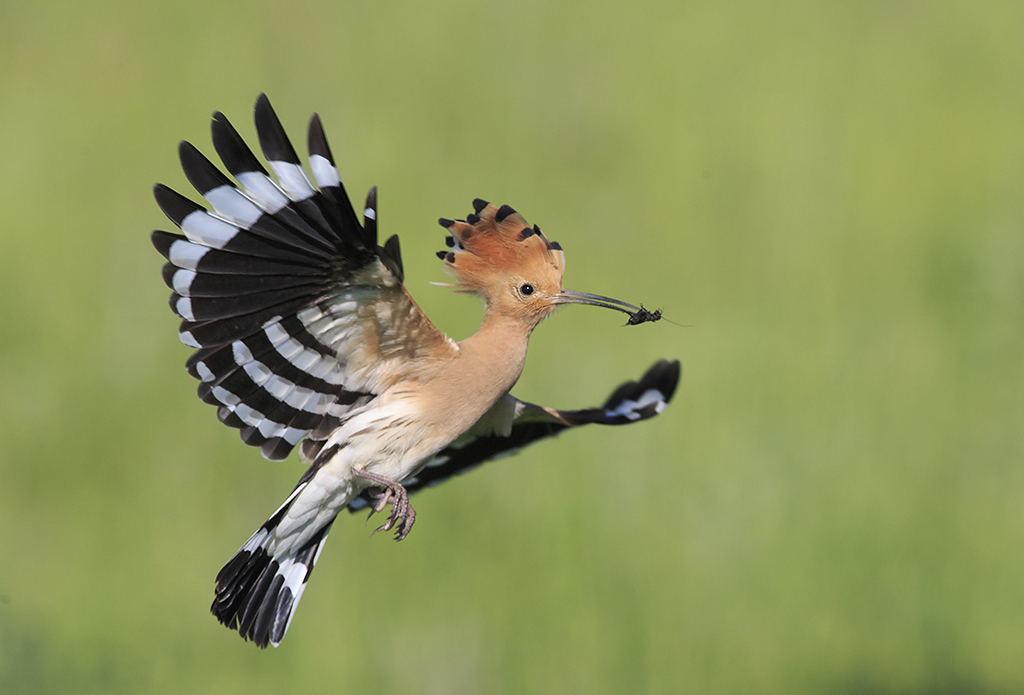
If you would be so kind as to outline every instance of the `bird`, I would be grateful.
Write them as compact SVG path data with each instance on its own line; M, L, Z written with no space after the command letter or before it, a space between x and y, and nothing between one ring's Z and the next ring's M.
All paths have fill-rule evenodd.
M222 113L212 114L212 144L233 181L194 146L182 140L178 152L185 175L205 201L203 206L159 183L153 188L157 204L181 233L154 231L150 240L166 260L162 278L172 291L169 303L180 322L179 339L194 351L185 363L203 401L216 406L219 421L240 431L241 439L271 461L284 460L295 446L305 469L292 492L217 574L212 612L221 623L262 648L281 644L334 521L341 511L390 512L377 531L394 531L396 540L407 537L417 517L408 495L566 429L592 423L614 425L646 420L665 410L681 377L679 361L659 360L638 380L621 384L601 407L564 411L521 401L509 393L523 370L530 335L539 323L563 304L587 304L627 313L630 325L657 320L660 314L608 297L569 290L561 285L566 260L561 246L511 207L474 199L472 213L459 220L440 218L448 246L438 254L456 292L478 295L485 303L483 322L473 335L456 343L429 320L404 286L404 271L397 234L378 246L377 189L370 189L360 219L346 193L317 113L308 122L308 174L265 93L255 103L253 120L269 172Z

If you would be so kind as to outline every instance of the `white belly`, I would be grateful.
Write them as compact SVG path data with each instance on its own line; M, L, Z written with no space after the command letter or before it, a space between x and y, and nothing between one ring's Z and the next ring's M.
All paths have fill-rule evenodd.
M391 399L387 402L372 401L364 410L354 413L327 441L321 452L335 451L327 461L316 460L317 471L294 498L289 508L273 533L272 550L275 555L299 549L363 490L372 485L369 481L354 475L357 468L400 482L419 468L423 461L449 443L449 438L432 434L412 401L405 399Z

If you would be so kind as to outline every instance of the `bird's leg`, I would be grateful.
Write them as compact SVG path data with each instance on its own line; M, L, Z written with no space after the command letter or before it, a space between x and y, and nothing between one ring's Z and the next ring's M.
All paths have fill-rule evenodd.
M416 513L410 503L406 489L400 483L385 477L358 469L354 471L356 476L366 479L383 488L381 492L374 495L378 501L371 511L369 516L381 511L390 503L392 507L391 513L385 523L374 531L372 535L380 531L388 531L396 527L395 541L399 541L404 539L410 531L415 521Z

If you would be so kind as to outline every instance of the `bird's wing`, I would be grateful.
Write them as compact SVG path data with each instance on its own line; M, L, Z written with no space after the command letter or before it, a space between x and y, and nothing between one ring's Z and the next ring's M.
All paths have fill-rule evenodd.
M660 360L649 368L639 381L629 381L620 385L601 407L579 410L558 410L521 401L509 395L495 405L476 425L450 445L433 456L413 477L402 481L409 493L441 483L454 475L461 474L488 461L517 453L519 449L538 440L555 435L569 428L592 423L611 425L629 424L650 418L662 412L675 393L680 376L680 361ZM349 510L355 512L372 503L368 492L350 504Z
M402 285L403 271L397 235L379 247L377 243L376 188L369 192L361 226L337 173L319 118L314 114L308 132L311 181L264 94L255 105L255 121L260 144L274 177L267 172L221 112L213 115L213 144L236 184L186 141L178 149L186 176L213 209L208 210L160 184L154 189L158 204L184 235L155 231L151 240L167 260L163 279L172 290L170 307L183 321L178 332L183 343L197 349L186 363L188 371L200 381L199 396L217 407L219 420L241 430L241 438L271 460L282 460L304 436L302 455L310 460L342 415L389 387L408 358L457 349L423 314Z

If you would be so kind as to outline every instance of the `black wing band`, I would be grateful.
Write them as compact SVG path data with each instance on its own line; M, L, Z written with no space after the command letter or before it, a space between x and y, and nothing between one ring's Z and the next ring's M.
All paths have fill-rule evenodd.
M402 481L409 493L440 484L452 476L462 474L488 461L517 453L524 446L557 434L569 428L588 424L621 425L648 419L660 413L672 399L678 385L681 369L679 361L660 360L651 367L639 381L629 381L619 386L600 408L564 411L525 404L521 414L514 421L509 435L491 434L476 437L468 441L461 439L438 453L412 478ZM367 491L363 496L351 502L348 509L354 513L374 502Z
M377 247L375 193L371 193L361 226L340 179L318 117L314 115L309 127L310 180L265 94L260 96L255 105L255 121L260 144L273 176L266 170L223 114L215 113L211 127L214 146L235 184L189 142L180 144L179 153L185 175L213 209L206 208L159 184L153 192L162 210L184 234L153 232L152 243L168 261L163 270L164 282L171 288L170 307L183 320L179 330L181 341L197 350L187 362L188 372L201 381L199 396L217 407L221 422L240 429L242 439L273 460L283 459L305 435L328 420L336 421L361 394L347 387L344 359L332 345L336 333L344 328L345 305L338 297L339 288L354 285L354 273L380 261L393 274L400 275L401 265L397 241Z

